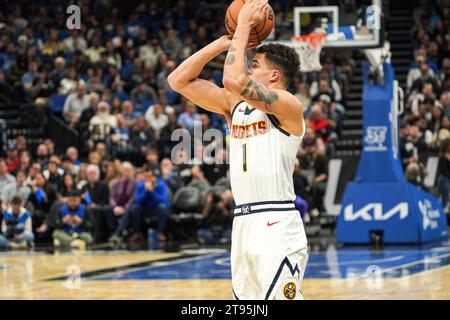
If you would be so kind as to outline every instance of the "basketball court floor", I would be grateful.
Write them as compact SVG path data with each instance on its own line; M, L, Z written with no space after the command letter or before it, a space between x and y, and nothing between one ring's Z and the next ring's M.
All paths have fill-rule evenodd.
M228 250L198 248L171 252L161 250L123 251L110 251L100 250L79 252L75 251L65 252L38 251L30 252L0 252L0 299L201 299L231 299L231 276ZM302 288L305 298L309 300L328 299L450 299L450 242L442 242L419 247L411 246L386 247L379 249L364 247L340 247L330 243L324 250L311 251Z

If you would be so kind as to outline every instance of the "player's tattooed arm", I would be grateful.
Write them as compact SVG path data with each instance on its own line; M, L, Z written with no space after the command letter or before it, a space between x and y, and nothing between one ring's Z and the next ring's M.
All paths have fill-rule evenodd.
M253 101L259 101L264 103L267 112L273 112L272 104L278 100L278 94L274 91L269 89L262 84L254 80L250 79L244 90L239 94L243 97Z

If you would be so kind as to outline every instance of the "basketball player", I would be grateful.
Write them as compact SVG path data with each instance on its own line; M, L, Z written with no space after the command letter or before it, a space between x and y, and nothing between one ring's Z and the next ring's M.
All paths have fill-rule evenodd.
M303 299L300 288L307 260L307 242L300 214L295 208L293 201L295 197L292 179L297 151L305 130L302 107L296 98L286 90L299 68L299 58L292 48L276 44L263 45L258 48L251 67L247 68L246 48L251 28L258 23L267 7L267 0L248 0L239 13L239 22L232 40L226 35L214 41L184 61L168 78L171 87L206 110L225 115L231 130L230 155L230 174L232 191L237 206L234 212L231 257L233 295L235 299ZM206 64L228 49L224 70L224 90L208 81L197 78Z

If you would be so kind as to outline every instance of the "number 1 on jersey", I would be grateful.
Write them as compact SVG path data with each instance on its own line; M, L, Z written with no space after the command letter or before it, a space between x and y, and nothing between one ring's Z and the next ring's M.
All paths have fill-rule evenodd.
M247 145L245 144L243 144L243 172L247 172Z

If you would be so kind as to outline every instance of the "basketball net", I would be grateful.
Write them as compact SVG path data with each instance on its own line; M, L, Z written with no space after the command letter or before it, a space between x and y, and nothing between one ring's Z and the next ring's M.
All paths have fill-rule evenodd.
M298 54L300 59L300 72L310 72L319 71L322 69L322 65L320 63L320 54L324 44L326 36L325 34L313 33L307 35L295 36L291 38L292 42L294 48Z

